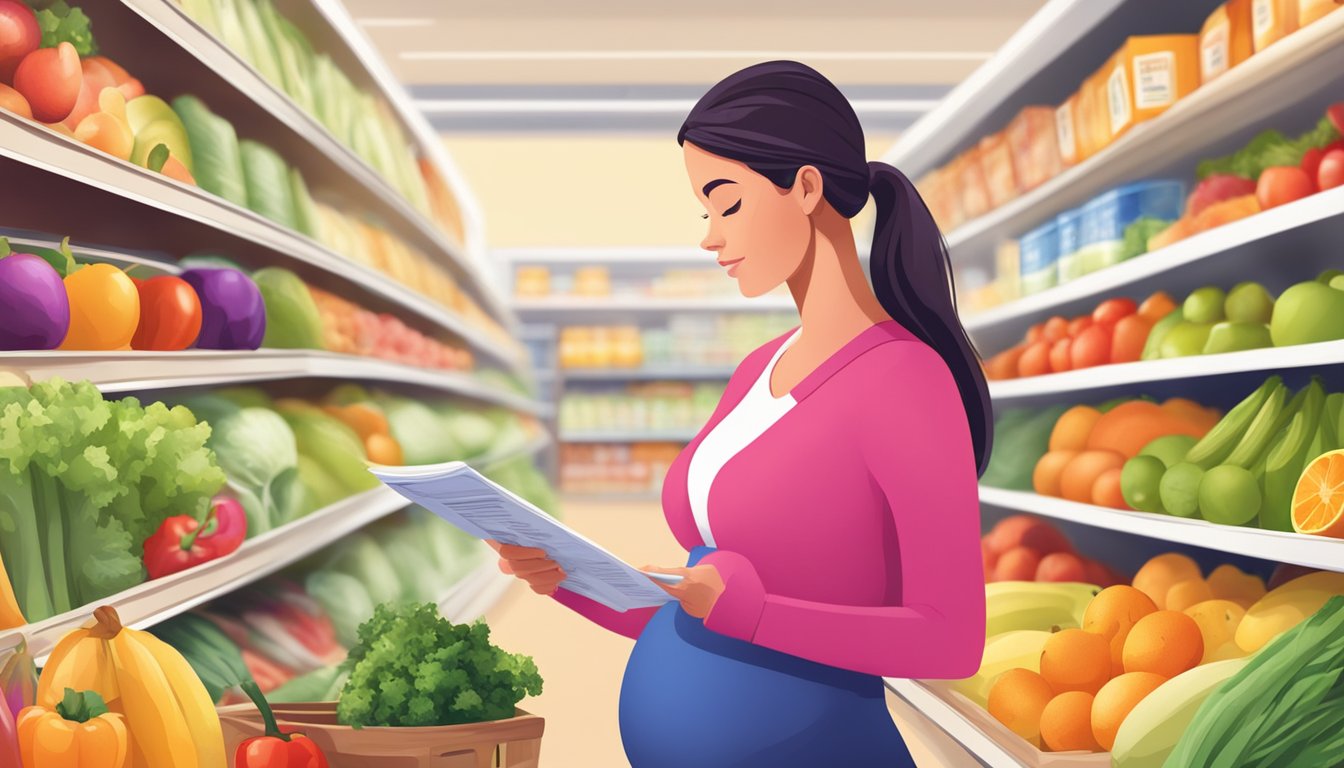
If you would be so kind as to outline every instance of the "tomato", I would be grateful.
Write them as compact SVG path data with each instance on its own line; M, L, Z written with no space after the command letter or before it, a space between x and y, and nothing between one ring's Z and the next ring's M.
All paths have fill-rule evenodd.
M202 308L198 294L190 284L178 277L165 275L143 280L132 279L136 286L139 298L140 318L132 340L132 348L138 350L173 351L188 349L196 340L202 325Z
M1062 372L1070 370L1072 366L1071 359L1071 352L1072 338L1065 338L1056 342L1051 346L1049 356L1050 366L1053 372Z
M1092 317L1088 315L1084 315L1076 318L1068 324L1068 338L1076 338L1079 334L1093 323Z
M1122 318L1135 314L1138 310L1137 304L1132 299L1121 297L1106 300L1099 304L1092 315L1092 320L1099 325L1113 326Z
M1259 178L1256 194L1261 210L1266 210L1307 197L1317 191L1315 182L1298 166L1279 166L1265 169Z
M1018 376L1027 377L1048 374L1051 370L1049 358L1051 343L1043 340L1030 345L1022 354L1018 362Z
M72 130L76 130L84 117L99 111L99 98L104 88L116 88L116 83L106 69L96 65L89 60L85 60L81 62L82 80L80 92L75 105L71 112L62 122Z
M1111 355L1112 331L1108 326L1095 324L1083 332L1078 338L1074 339L1071 348L1071 362L1074 369L1086 368L1109 363Z
M21 61L14 75L14 88L27 99L36 120L46 123L55 123L64 120L72 111L77 103L82 85L82 72L78 54L69 42L61 42L57 48L41 48L31 53Z
M1326 149L1313 147L1306 150L1301 161L1300 166L1310 179L1317 179L1318 170L1321 162L1326 153Z
M1344 185L1344 149L1334 149L1327 153L1321 161L1317 177L1318 185L1321 190L1330 189Z
M33 10L18 0L0 0L0 82L10 83L19 64L26 56L39 48L41 40L41 33Z
M1064 317L1058 316L1050 318L1044 325L1042 337L1043 340L1052 343L1068 336L1068 322Z
M1151 321L1139 314L1134 314L1123 318L1116 323L1112 337L1110 362L1115 363L1134 362L1140 360L1143 349L1153 325Z
M1146 299L1138 308L1138 314L1154 324L1176 308L1176 304L1170 295L1163 291L1157 291Z
M1327 110L1326 116L1339 133L1344 134L1344 102L1331 105Z

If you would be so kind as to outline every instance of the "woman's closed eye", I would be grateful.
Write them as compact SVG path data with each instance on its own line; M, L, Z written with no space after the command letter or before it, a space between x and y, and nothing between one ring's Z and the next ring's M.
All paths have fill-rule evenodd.
M741 207L742 202L739 198L739 200L723 212L722 216L726 217L734 214L739 211Z

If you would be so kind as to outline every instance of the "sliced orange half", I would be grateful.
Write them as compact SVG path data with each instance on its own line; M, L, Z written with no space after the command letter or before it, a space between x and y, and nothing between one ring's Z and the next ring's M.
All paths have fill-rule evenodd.
M1344 450L1335 450L1322 455L1311 462L1303 472L1295 489L1292 501L1292 520L1295 532L1344 539Z

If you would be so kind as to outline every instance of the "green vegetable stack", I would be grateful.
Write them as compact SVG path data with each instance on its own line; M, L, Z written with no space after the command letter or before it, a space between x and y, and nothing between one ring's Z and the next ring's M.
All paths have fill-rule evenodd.
M1282 166L1299 166L1305 153L1310 149L1322 149L1341 138L1339 132L1327 117L1323 117L1314 128L1296 139L1290 139L1277 130L1267 130L1257 135L1242 149L1226 157L1210 159L1200 163L1197 168L1197 177L1202 180L1214 174L1231 175L1255 181L1266 168Z
M981 481L988 486L1012 490L1031 491L1034 466L1048 450L1050 436L1055 424L1069 406L1053 406L1039 411L1028 409L1009 409L999 414L995 426L995 445L990 462Z
M435 604L396 608L379 605L372 619L359 628L359 640L343 666L351 672L336 707L339 721L344 725L409 727L451 725L513 718L516 704L528 695L541 695L543 682L531 657L505 653L489 642L490 629L486 624L456 625L441 617Z
M1208 768L1321 768L1338 764L1344 752L1344 597L1334 597L1313 616L1263 648L1242 671L1235 675L1206 700L1165 764L1170 768L1197 766Z
M185 408L169 408L158 402L143 407L134 397L108 402L93 385L52 379L29 388L0 388L0 545L21 609L30 622L38 622L143 582L142 544L168 516L183 514L203 515L211 498L226 480L206 443L212 429Z
M36 6L46 4L45 8L36 11L36 16L41 34L41 47L48 48L55 47L62 42L70 42L81 58L98 55L98 47L93 37L91 21L81 8L71 6L63 0L57 0L53 3L29 3Z

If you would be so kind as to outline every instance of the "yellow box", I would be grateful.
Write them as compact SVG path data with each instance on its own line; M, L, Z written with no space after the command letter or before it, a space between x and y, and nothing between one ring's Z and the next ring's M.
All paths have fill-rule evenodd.
M1251 17L1251 0L1229 0L1213 12L1205 22L1200 35L1200 59L1201 83L1207 83L1250 57L1254 52L1254 42Z
M979 157L991 206L998 207L1006 204L1019 196L1019 187L1013 163L1012 153L1004 133L1000 132L982 139L979 145Z
M1255 51L1259 52L1290 34L1297 29L1298 0L1252 0L1252 27Z
M1339 0L1298 0L1297 14L1298 28L1304 27L1322 18L1331 12L1344 6Z
M1073 100L1073 120L1076 133L1077 161L1082 162L1094 155L1101 147L1099 140L1100 132L1097 126L1098 121L1102 114L1099 102L1101 94L1097 84L1097 75L1094 74L1083 82Z
M1076 110L1077 94L1071 96L1055 110L1056 138L1061 162L1064 167L1070 167L1079 161L1078 131L1075 118Z
M1012 160L1019 187L1024 191L1032 189L1057 175L1062 169L1055 123L1055 110L1049 107L1031 106L1022 109L1003 133L1012 154Z
M1110 139L1118 138L1135 125L1157 116L1198 87L1200 79L1199 35L1160 35L1131 37L1112 59L1106 81Z

